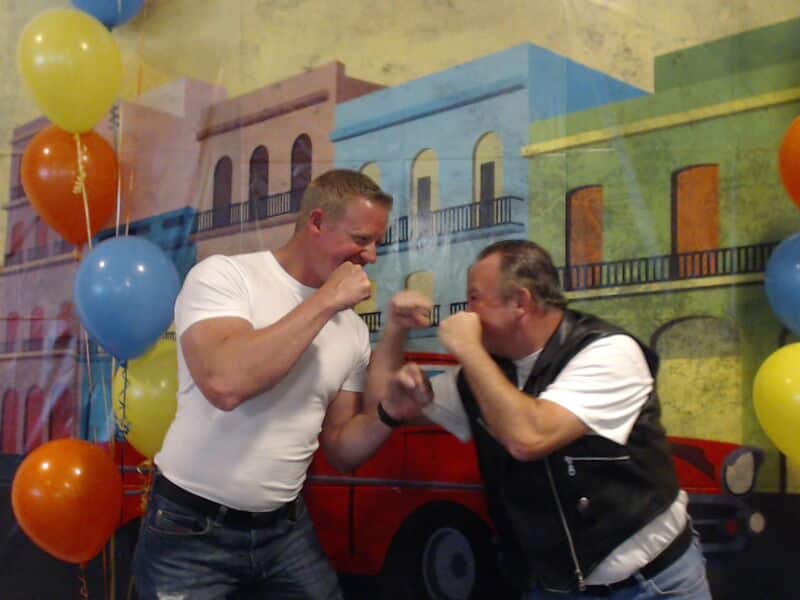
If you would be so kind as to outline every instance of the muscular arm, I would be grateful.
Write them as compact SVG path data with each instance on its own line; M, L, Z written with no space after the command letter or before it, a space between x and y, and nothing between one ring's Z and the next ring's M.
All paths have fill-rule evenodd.
M202 319L189 326L180 337L181 348L188 368L194 381L209 401L220 410L232 410L255 395L270 389L282 380L308 347L325 324L338 312L369 296L370 290L369 281L362 267L345 262L337 268L328 280L317 292L274 323L264 328L255 329L250 322L240 317L224 316ZM176 306L176 320L181 309L181 298ZM229 302L223 298L218 304ZM269 302L268 298L259 301Z
M341 390L329 406L324 420L320 437L321 446L329 463L342 472L349 472L356 469L372 457L391 434L392 430L378 420L374 413L368 413L363 410L363 397L361 393Z
M236 317L224 317L207 319L194 324L179 338L187 366L195 382L208 400L220 410L232 410L256 394L270 389L283 379L325 324L335 313L334 308L322 298L315 295L272 325L256 330L247 320Z
M479 405L486 424L495 437L515 459L522 461L531 461L539 459L568 444L588 432L588 427L571 412L555 403L532 397L519 390L505 376L481 343L481 325L478 317L475 313L461 312L448 318L440 325L439 336L443 344L458 360Z

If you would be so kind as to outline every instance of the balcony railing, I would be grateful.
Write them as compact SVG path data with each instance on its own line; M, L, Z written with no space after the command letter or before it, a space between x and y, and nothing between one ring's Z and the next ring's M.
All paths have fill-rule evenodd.
M559 268L562 283L565 290L581 290L663 282L723 275L734 275L763 272L770 255L779 242L771 242L762 244L685 253L572 266Z
M375 311L377 312L361 313L358 315L363 319L367 326L370 333L374 333L379 331L381 327L381 311Z
M16 251L5 255L5 266L13 266L18 265L23 263L24 259L24 253L21 249Z
M26 259L29 261L42 259L48 256L48 245L41 245L43 246L38 246L27 249L26 254Z
M503 196L491 200L454 206L424 213L418 213L413 219L411 228L409 228L409 216L404 216L394 221L388 230L382 245L387 245L399 242L408 242L411 237L418 237L434 235L439 236L449 235L461 232L483 229L495 226L514 223L514 203L523 204L523 199L516 196Z
M52 245L52 255L55 256L69 253L73 251L73 246L68 242L64 240L56 240Z
M198 213L196 231L197 233L259 220L286 214L298 212L300 207L300 201L305 188L302 188L260 198L251 201L227 205Z

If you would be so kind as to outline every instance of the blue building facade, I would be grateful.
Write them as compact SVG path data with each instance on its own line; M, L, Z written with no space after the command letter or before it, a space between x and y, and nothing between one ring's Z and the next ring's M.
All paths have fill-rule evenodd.
M372 306L358 308L374 333L381 327L381 310L395 292L415 287L430 295L436 305L435 322L464 307L467 266L482 247L495 240L526 236L529 229L529 167L520 150L527 144L530 123L645 95L643 91L539 47L526 44L402 85L372 93L337 106L336 127L331 137L335 145L336 166L361 170L375 179L395 200L392 224L379 251L380 261L368 269L375 286ZM411 345L416 350L438 350L433 328L419 333Z

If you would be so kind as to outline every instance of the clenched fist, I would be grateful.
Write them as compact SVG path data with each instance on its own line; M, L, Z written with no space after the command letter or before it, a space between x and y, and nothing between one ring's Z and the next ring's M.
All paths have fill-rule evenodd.
M369 279L363 267L349 262L345 262L336 268L320 289L320 292L329 296L334 307L338 311L353 307L358 303L370 297L371 293L371 287Z
M471 348L482 345L482 326L478 314L471 312L462 311L450 316L441 323L438 330L438 338L448 352L458 359L461 354Z
M393 325L402 329L410 329L430 327L433 304L426 296L416 291L411 290L408 290L397 293L391 300L389 310L389 322Z

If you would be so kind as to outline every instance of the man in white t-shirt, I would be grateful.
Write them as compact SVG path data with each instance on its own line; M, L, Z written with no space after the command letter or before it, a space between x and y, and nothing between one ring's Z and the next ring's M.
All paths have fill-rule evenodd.
M490 513L499 535L503 571L526 599L607 597L623 600L641 600L668 596L688 600L707 600L710 596L699 541L688 520L686 492L680 490L663 428L654 383L658 358L628 333L597 318L567 309L557 272L547 251L527 240L511 240L493 244L482 251L468 273L468 310L451 316L439 325L439 341L460 363L459 371L446 372L428 381L418 364L399 365L408 327L391 319L375 352L369 379L390 378L392 383L380 402L396 401L398 397L427 398L424 414L463 440L475 440ZM409 302L400 295L393 302Z
M197 264L189 273L175 304L179 380L178 410L155 461L158 470L134 558L135 586L140 599L177 598L188 600L219 598L341 598L337 577L323 553L300 494L313 455L320 444L329 462L342 471L351 471L370 458L392 432L379 418L374 405L361 399L371 352L367 328L351 307L370 296L371 287L363 266L376 261L376 246L384 237L393 199L362 173L335 169L316 178L305 191L293 237L280 249L228 257L215 255ZM412 310L395 317L408 326L428 324L428 315ZM390 403L391 411L412 417L420 411L413 400Z

